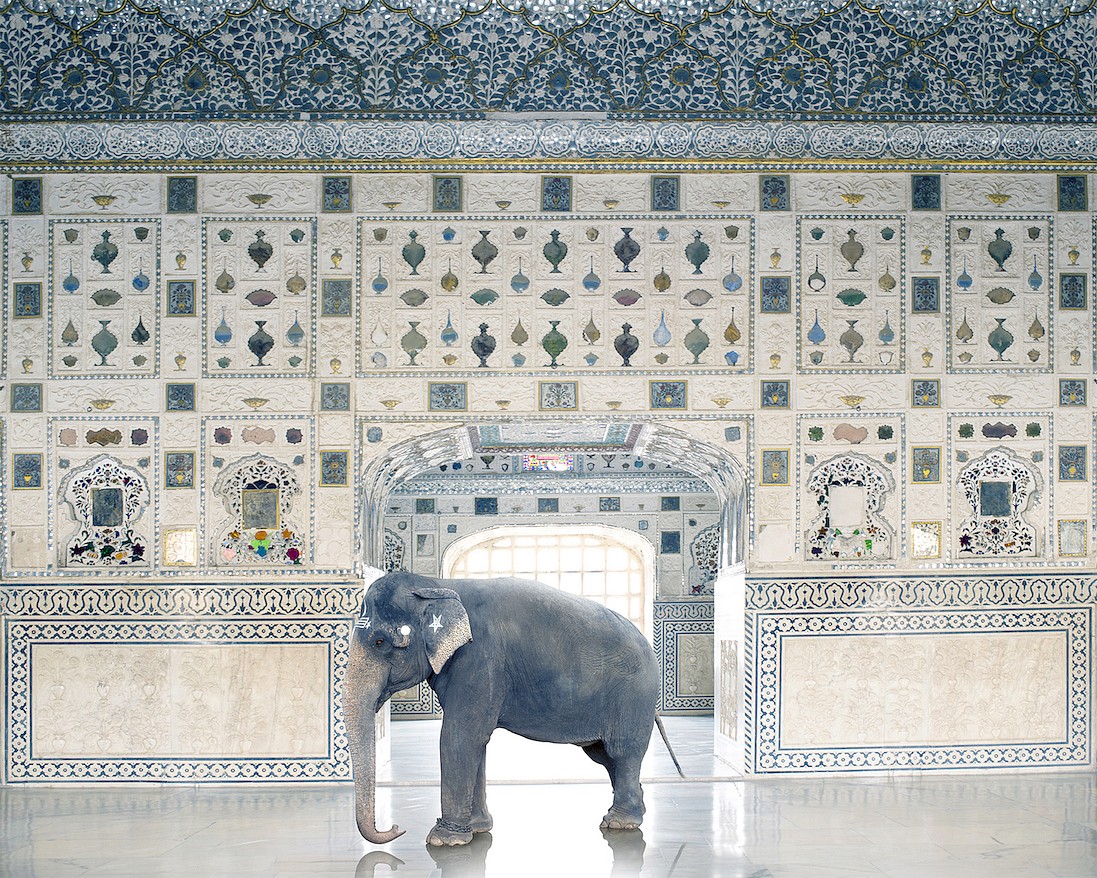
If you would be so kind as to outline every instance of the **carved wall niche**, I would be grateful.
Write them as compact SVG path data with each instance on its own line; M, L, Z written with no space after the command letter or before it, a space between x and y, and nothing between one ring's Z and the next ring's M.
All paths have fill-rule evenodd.
M147 481L136 470L128 468L109 455L103 454L95 457L69 474L61 484L61 498L68 506L77 525L77 531L60 550L59 564L64 567L87 566L106 567L148 566L151 562L148 555L149 534L138 524L151 498Z
M815 498L817 512L805 535L805 556L807 560L829 561L840 560L889 560L895 558L896 544L895 531L881 514L888 494L895 489L894 479L882 465L861 454L845 454L830 459L814 469L807 480L807 496Z
M293 503L302 490L292 468L266 455L256 454L228 466L214 481L214 493L223 501L228 517L213 552L212 563L220 566L250 564L284 565L295 566L303 564L307 559L305 530L297 524L292 514Z
M1042 538L1035 525L1026 520L1026 514L1039 498L1041 486L1039 475L1033 468L1007 449L999 447L990 450L964 467L958 476L958 487L967 515L958 526L958 558L1005 556L1037 557L1042 554Z

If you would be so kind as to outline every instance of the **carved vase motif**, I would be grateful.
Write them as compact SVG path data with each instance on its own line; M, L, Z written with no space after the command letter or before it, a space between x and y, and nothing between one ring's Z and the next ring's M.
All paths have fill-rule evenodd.
M631 232L634 228L630 227L621 229L623 236L614 246L614 253L622 264L621 272L626 273L631 273L630 264L634 261L641 251L641 247L639 243L630 237Z
M263 362L263 358L269 353L274 346L274 340L272 336L263 329L267 320L255 320L257 330L252 334L248 340L247 345L250 351L257 357L257 361L256 365L261 366L268 365Z

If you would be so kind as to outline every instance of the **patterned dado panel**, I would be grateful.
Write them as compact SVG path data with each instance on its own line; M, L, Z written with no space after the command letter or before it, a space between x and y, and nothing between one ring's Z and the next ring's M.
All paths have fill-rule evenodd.
M228 588L210 583L168 588L132 586L19 587L2 589L3 648L6 679L4 725L6 781L106 780L205 781L265 780L288 781L344 780L351 776L339 692L345 670L350 621L362 593L357 584L324 584L301 589L262 584Z
M475 4L412 2L397 10L377 0L344 10L341 3L290 2L270 5L241 0L203 4L193 0L141 7L114 0L102 5L13 1L0 10L0 110L18 119L132 117L294 117L303 111L323 115L478 116L495 112L599 112L624 115L772 118L982 118L1001 113L1026 118L1089 118L1097 111L1097 81L1092 58L1096 15L1086 4L1050 3L997 8L977 0L908 4L885 2L870 10L851 2L757 4L733 3L610 3L593 13L585 3Z
M1092 666L1094 578L1002 576L977 577L749 580L744 666L745 686L753 712L745 718L746 770L759 773L920 769L1092 767Z

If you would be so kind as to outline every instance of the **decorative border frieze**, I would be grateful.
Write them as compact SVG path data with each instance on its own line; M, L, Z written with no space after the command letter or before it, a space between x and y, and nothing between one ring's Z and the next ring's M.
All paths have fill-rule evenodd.
M787 610L807 611L848 609L871 610L1014 607L1060 607L1081 604L1097 604L1097 575L1066 573L1027 575L978 573L958 574L940 571L934 576L780 577L746 578L746 606L748 611Z
M945 167L1079 171L1093 165L1097 149L1097 124L1042 125L933 123L749 122L538 120L503 121L286 121L39 123L0 126L0 170L13 174L41 170L111 170L137 166L146 171L181 170L309 169L319 171L349 168L407 171L411 159L424 171L536 169L549 162L556 171L581 170L592 162L614 161L632 170L737 170L747 160L752 171L817 168L834 160L875 169L909 170L915 162L933 169Z

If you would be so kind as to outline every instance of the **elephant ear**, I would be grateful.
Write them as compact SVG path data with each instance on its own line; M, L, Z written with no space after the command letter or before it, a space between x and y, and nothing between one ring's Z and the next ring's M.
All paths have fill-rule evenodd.
M423 633L429 661L434 672L438 674L446 663L458 649L473 639L467 613L457 593L450 589L438 587L427 587L412 590L414 595L428 603L424 616Z

